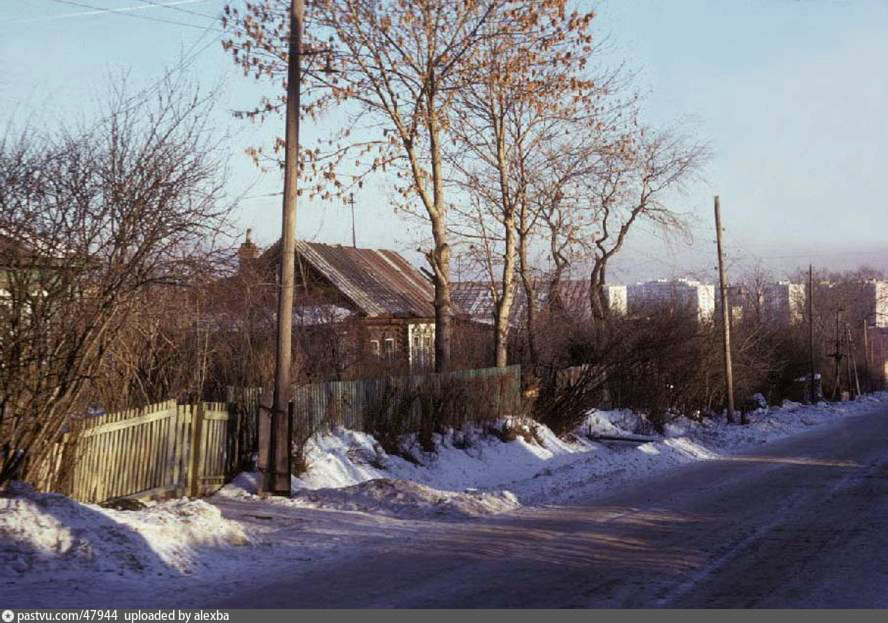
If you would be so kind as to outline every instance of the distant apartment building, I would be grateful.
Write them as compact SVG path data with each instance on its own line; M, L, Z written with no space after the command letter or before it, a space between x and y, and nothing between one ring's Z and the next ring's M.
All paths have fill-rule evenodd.
M715 310L715 290L713 285L689 279L677 279L673 280L661 280L638 283L627 287L627 297L628 309L634 313L651 307L667 305L674 309L685 309L689 312L695 314L696 318L702 322L711 320Z
M888 282L884 281L871 280L864 283L864 293L867 312L872 315L871 325L880 328L888 328Z
M806 288L805 284L792 283L787 280L765 285L760 292L753 295L759 297L758 308L761 312L762 320L784 324L793 324L802 322L805 316L806 294Z
M467 281L453 284L451 298L458 315L476 322L487 324L493 324L495 310L494 289L500 285L487 282ZM566 312L574 318L587 320L591 318L590 283L588 279L565 279L560 282L557 291L561 304ZM606 302L612 313L622 315L627 312L627 287L623 285L605 284L604 289ZM527 302L526 293L520 283L516 283L509 321L513 326L522 326L527 321ZM550 303L549 297L551 293L544 283L537 286L536 299L538 313L544 311Z
M624 285L604 285L607 304L613 314L625 315L628 311L628 288Z

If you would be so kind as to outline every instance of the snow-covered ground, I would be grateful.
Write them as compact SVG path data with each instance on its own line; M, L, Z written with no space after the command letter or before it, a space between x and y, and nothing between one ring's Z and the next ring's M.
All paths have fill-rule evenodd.
M60 494L36 494L22 487L11 497L0 498L0 564L3 569L19 574L73 571L98 574L153 575L166 573L193 574L214 564L219 557L229 556L232 548L244 548L252 543L242 524L224 518L219 508L204 500L175 500L138 511L120 511L78 503Z
M640 416L625 410L591 412L584 423L566 439L559 438L543 425L533 424L533 436L520 436L506 444L495 436L478 430L458 431L436 436L436 452L423 454L415 441L408 440L402 448L413 460L387 454L372 437L364 433L341 429L314 437L305 449L309 468L300 478L293 478L294 502L307 506L384 511L383 499L366 508L343 493L362 491L354 486L376 479L403 480L446 492L492 493L511 492L523 506L566 502L583 499L676 465L713 458L786 437L845 416L866 412L888 400L888 392L845 403L821 403L814 407L786 401L782 407L763 408L749 414L749 425L729 425L722 419L699 422L680 417L668 424L664 435L655 435L655 441L640 444L615 441L592 441L592 437L604 435L617 437L649 432L651 426ZM245 474L221 491L222 496L255 492L255 475ZM489 508L455 514L469 515L513 509L509 504L491 503ZM500 423L526 429L526 422ZM399 515L408 510L403 508L391 514Z
M119 511L74 502L60 495L35 494L22 487L0 497L0 604L21 607L29 605L84 605L108 585L115 585L116 605L153 605L162 594L180 605L189 598L200 604L201 590L244 572L268 571L295 561L306 564L356 553L367 540L409 539L434 528L437 522L482 521L502 513L519 512L521 506L593 501L596 496L678 465L714 458L782 438L846 417L885 407L888 392L847 403L806 406L791 403L751 413L749 426L678 419L667 426L666 434L644 443L593 441L591 435L623 436L649 430L642 418L627 411L595 412L567 439L560 439L540 424L508 443L480 430L452 432L436 438L436 453L423 453L411 439L404 444L402 456L389 456L369 434L340 429L314 437L307 448L308 471L294 481L293 498L263 498L255 494L256 475L244 473L210 499L164 501L138 511Z

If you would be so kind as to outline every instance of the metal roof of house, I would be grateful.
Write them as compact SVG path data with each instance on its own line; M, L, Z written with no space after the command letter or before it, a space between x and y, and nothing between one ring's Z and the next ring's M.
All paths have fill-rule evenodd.
M345 297L368 317L401 317L434 318L434 285L396 251L365 249L302 241L297 241L296 246L297 255L326 279ZM278 256L280 245L279 241L262 256L267 260Z

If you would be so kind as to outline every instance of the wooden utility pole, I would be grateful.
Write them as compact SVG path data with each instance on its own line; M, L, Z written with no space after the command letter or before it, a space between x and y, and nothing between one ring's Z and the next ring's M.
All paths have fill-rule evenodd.
M850 325L847 321L846 323L847 344L848 354L848 367L849 387L851 383L851 375L853 370L853 379L856 392L856 398L860 398L861 394L861 390L856 362L856 358L854 357L853 342Z
M816 373L816 366L814 350L814 309L813 305L814 295L814 289L813 266L809 263L808 298L809 334L810 375L810 404L816 403L817 394Z
M288 62L284 191L282 210L282 231L280 253L280 276L278 300L276 354L273 402L267 447L267 456L264 492L276 495L290 495L291 453L291 429L289 421L290 372L292 353L292 316L294 292L295 232L299 150L300 86L302 47L302 31L304 15L304 0L291 0Z
M871 364L871 360L868 336L868 331L867 318L864 318L863 323L863 332L862 336L864 356L864 364L865 386L870 393L873 390L872 385L872 377L870 369Z
M842 356L840 341L840 315L843 310L844 309L840 308L835 311L835 350L831 355L835 362L834 371L834 377L835 375L832 397L834 401L838 395L840 399L840 389L841 385L840 378L840 364L843 354Z
M714 197L714 208L717 240L718 263L720 287L720 298L723 318L722 327L724 354L724 364L727 400L727 422L734 423L734 400L730 332L730 312L727 294L727 289L723 256L721 235L722 231L720 216L720 209L719 196ZM746 415L742 414L742 423L746 424Z

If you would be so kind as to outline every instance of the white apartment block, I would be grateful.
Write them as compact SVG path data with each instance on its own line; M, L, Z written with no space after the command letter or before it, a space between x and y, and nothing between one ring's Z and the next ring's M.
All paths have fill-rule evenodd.
M608 285L604 286L607 304L613 314L624 315L628 312L628 299L627 286L623 285Z
M871 321L877 328L888 328L888 282L872 280L865 283L865 292L867 307L869 311L873 316Z
M631 311L638 311L650 306L659 305L667 305L684 308L695 314L699 322L709 321L713 318L715 307L715 289L713 285L689 279L649 281L628 286L627 291L627 298L628 306Z
M792 324L802 322L805 316L806 294L806 286L802 284L792 283L787 280L765 285L760 294L760 302L763 319L773 322Z

